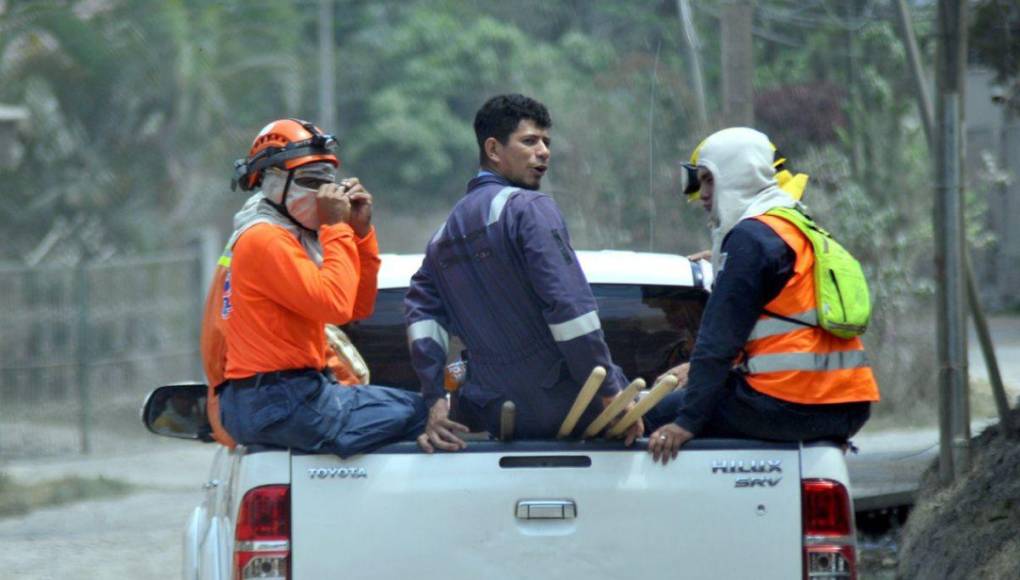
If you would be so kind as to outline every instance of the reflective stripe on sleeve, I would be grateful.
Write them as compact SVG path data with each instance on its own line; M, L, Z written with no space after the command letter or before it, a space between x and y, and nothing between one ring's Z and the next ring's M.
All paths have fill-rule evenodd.
M231 256L224 254L219 259L217 263L220 266L227 268L229 268L231 264Z
M440 345L444 353L449 353L449 334L437 321L428 319L415 322L408 326L407 333L409 344L421 339L431 339Z
M748 338L749 341L787 333L806 328L805 325L818 326L817 310L812 309L807 311L785 317L805 323L801 324L766 315L768 318L759 319L753 328L751 333Z
M486 226L490 225L497 222L510 196L511 195L518 190L518 188L512 187L505 187L491 200L488 218L486 222Z
M601 325L597 311L591 311L566 322L548 325L554 338L558 342L565 342L592 332L601 329Z
M748 371L752 374L785 371L831 371L864 367L869 366L865 351L860 350L827 353L786 353L757 355L748 359L747 364Z
M439 240L445 232L445 228L446 224L445 225L445 221L436 232L432 238L430 243L434 244L439 241Z

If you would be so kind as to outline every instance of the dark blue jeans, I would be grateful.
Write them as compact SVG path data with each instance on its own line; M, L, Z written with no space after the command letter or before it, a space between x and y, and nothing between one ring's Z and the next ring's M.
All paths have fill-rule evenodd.
M427 411L419 394L398 389L368 385L346 388L316 370L303 370L264 374L256 384L243 386L230 382L220 390L221 418L227 431L242 445L260 444L292 448L304 451L333 453L343 458L368 451L394 441L413 439L424 431Z
M870 416L870 403L863 402L817 405L800 404L784 401L757 391L750 387L740 374L731 373L725 386L726 392L697 435L701 437L732 438L749 438L784 441L830 440L844 442L858 432ZM644 416L647 434L676 419L678 411L684 404L685 388L668 395Z

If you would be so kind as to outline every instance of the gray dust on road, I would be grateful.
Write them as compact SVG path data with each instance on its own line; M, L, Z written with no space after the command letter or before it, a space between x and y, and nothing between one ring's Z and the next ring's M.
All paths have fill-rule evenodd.
M37 510L22 516L0 519L0 542L5 548L0 554L0 576L22 580L52 580L71 578L88 578L92 580L181 578L183 531L192 511L203 499L202 485L206 480L217 446L190 442L172 441L156 445L146 452L115 456L77 456L60 460L27 460L5 464L0 469L19 482L28 483L70 476L103 477L125 481L137 486L137 491L122 498L86 501Z

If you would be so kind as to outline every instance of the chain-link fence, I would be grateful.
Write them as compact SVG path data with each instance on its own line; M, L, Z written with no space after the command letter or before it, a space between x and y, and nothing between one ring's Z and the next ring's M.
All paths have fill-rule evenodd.
M0 459L98 451L120 450L149 443L154 436L146 434L138 415L145 396L156 385L201 377L198 338L204 288L202 253L197 249L158 255L68 266L0 266Z

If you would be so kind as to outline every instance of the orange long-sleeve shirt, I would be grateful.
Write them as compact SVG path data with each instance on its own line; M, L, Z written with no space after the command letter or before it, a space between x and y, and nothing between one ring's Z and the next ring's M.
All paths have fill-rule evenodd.
M228 269L218 265L214 274L204 308L200 346L204 368L209 387L207 410L214 438L222 444L232 447L236 444L220 423L218 397L215 388L224 383L227 360L226 323L222 316L223 310L224 284ZM374 228L366 237L355 241L359 258L360 272L353 319L359 319L369 316L374 308L376 292L376 280L380 262ZM331 350L327 343L326 348L327 364L342 384L358 384L358 378Z
M362 239L356 239L350 226L343 224L320 227L319 238L324 253L321 268L310 259L298 241L282 227L270 224L257 224L242 234L234 246L228 288L224 294L226 353L225 379L241 378L264 372L304 368L325 368L327 361L324 323L342 324L370 315L374 308L379 260L374 228Z

